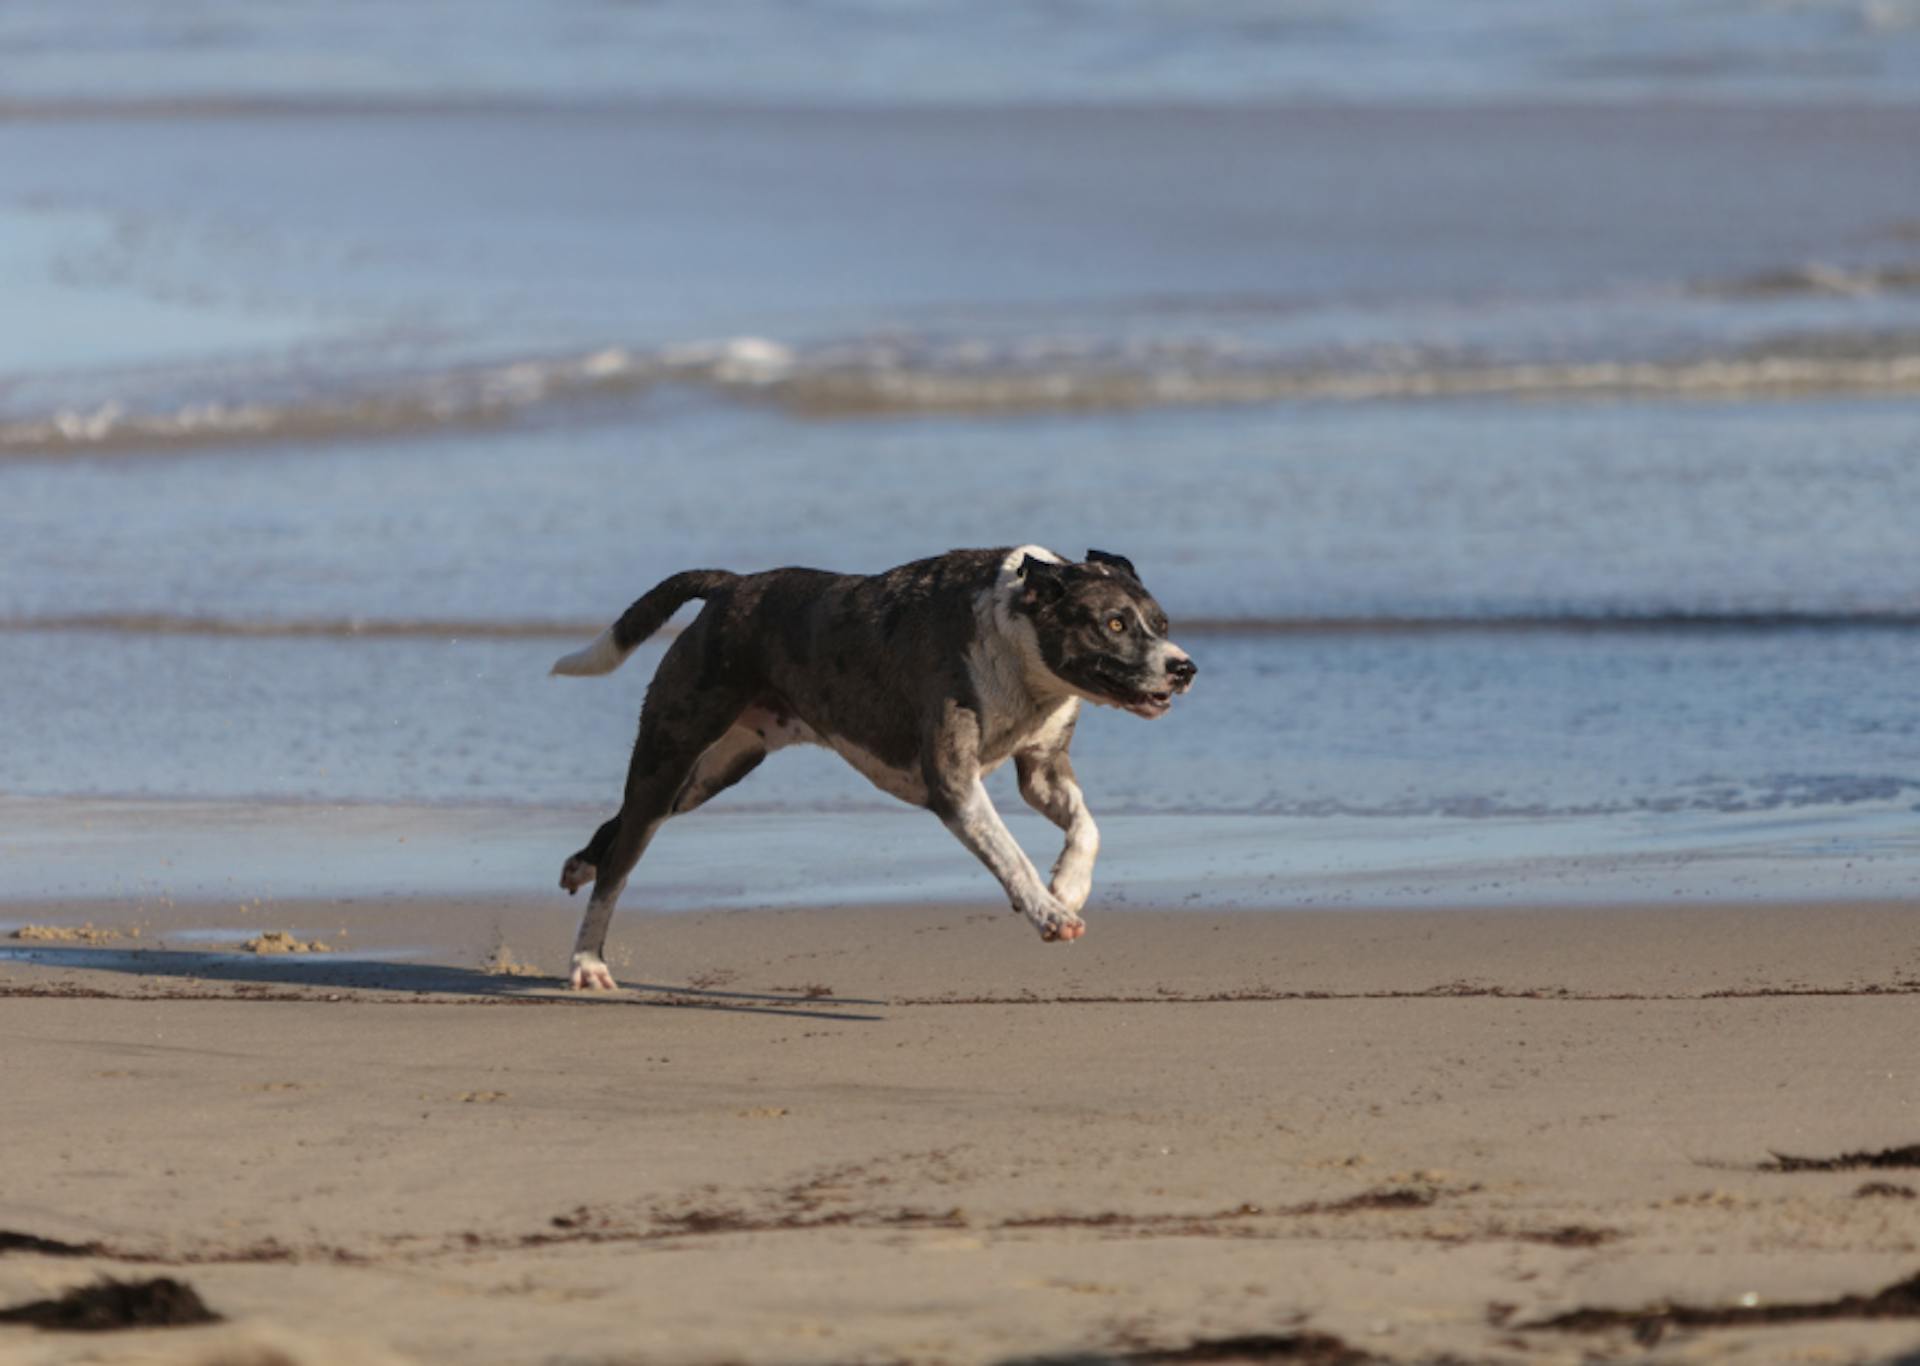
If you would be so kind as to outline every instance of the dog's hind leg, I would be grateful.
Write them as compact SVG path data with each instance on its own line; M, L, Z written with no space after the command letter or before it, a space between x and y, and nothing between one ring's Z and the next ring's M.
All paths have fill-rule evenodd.
M619 827L621 817L617 814L600 826L587 845L569 857L564 864L558 885L570 894L595 880L597 868Z
M743 780L774 750L813 739L806 725L769 707L755 706L742 713L728 732L704 752L676 797L670 814L677 815L691 812L721 792ZM565 860L559 885L570 893L593 882L621 823L618 813L600 826L588 844Z
M751 727L744 716L703 753L676 795L671 814L678 815L693 811L719 793L743 780L762 762L769 750L764 738Z
M796 744L819 743L816 733L776 703L763 701L742 711L727 732L704 752L674 800L672 815L691 812L722 792L747 778L771 752Z
M616 984L602 956L613 910L629 876L661 824L674 813L678 799L700 768L703 756L726 736L751 699L741 690L701 679L699 666L700 632L698 622L670 648L647 693L620 815L603 826L586 852L597 852L594 887L579 930L572 959L570 982L575 989L612 989ZM610 826L613 830L603 849L594 849Z

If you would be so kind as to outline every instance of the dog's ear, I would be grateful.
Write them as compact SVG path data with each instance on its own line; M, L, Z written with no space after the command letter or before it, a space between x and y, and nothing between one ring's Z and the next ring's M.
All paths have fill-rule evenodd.
M1065 565L1041 560L1030 554L1024 558L1019 571L1024 587L1021 596L1022 603L1029 606L1058 601L1065 593L1064 573Z
M1121 556L1090 548L1086 554L1086 562L1096 564L1104 564L1115 569L1138 582L1139 576L1131 561Z

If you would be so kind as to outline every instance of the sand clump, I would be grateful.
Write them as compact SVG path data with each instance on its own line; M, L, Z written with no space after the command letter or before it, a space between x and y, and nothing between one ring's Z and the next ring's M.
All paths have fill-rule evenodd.
M484 970L488 975L521 977L540 977L548 975L537 966L519 961L507 947L502 946L495 949L484 964Z
M96 927L90 922L79 927L29 924L16 929L11 936L16 940L50 942L74 942L92 944L106 943L129 937L138 938L140 933L138 927L125 931L108 927Z
M257 954L285 954L328 953L333 952L331 946L321 940L303 941L286 931L273 930L265 932L245 941L242 946L245 951Z

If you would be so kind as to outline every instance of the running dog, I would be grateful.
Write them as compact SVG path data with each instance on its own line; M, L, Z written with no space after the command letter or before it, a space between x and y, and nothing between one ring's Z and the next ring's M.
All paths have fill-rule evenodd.
M1083 699L1152 719L1192 685L1197 665L1167 637L1168 621L1127 558L1091 550L1080 564L1030 544L1012 549L958 550L866 577L789 567L746 576L711 569L677 573L646 593L591 645L556 662L554 675L608 674L689 599L704 599L703 611L666 651L646 695L621 809L564 865L559 884L569 892L594 884L572 956L573 989L613 989L616 984L602 956L615 902L659 826L744 779L770 752L799 742L831 747L883 791L932 812L999 880L1014 907L1050 942L1081 937L1099 838L1067 753ZM1012 757L1023 797L1066 833L1064 848L1045 882L1000 819L981 779Z

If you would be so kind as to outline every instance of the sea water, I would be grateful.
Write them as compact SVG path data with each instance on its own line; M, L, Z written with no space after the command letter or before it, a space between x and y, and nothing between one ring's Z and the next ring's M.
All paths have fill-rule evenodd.
M1131 556L1202 667L1198 687L1159 722L1091 711L1075 759L1107 834L1102 896L1185 905L1909 893L1920 867L1920 398L1920 11L1896 4L1642 6L1537 6L1103 5L1000 13L953 5L635 6L197 6L193 18L24 4L0 19L10 79L0 102L0 894L222 891L238 876L275 891L537 889L615 804L654 644L609 681L549 680L544 670L666 573L697 565L875 570L952 546L1034 542ZM944 837L823 754L784 754L657 843L628 898L640 906L999 895ZM1015 826L1043 863L1057 835L1028 816Z

